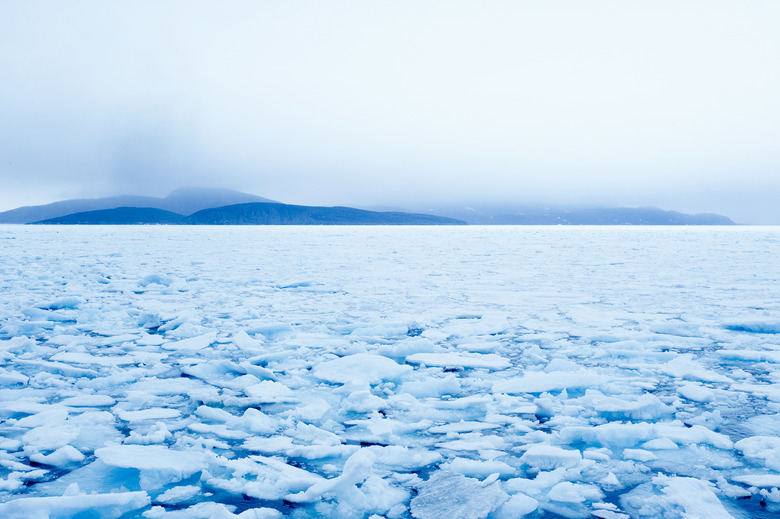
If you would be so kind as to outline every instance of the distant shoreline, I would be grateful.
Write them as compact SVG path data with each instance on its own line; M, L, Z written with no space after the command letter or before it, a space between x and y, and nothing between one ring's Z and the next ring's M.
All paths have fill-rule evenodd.
M186 189L175 191L164 198L146 197L130 195L93 199L66 200L45 205L22 207L0 213L0 223L59 225L535 225L556 226L611 225L656 226L662 225L689 226L738 225L728 217L716 214L689 214L652 207L584 208L533 206L490 206L478 208L451 206L415 211L399 210L372 210L341 206L325 207L287 204L250 194L224 189Z

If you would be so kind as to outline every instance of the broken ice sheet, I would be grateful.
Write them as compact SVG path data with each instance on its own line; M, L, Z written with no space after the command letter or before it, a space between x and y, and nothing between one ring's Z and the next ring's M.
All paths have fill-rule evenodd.
M484 517L488 519L566 517L639 518L648 513L750 516L759 501L778 506L779 361L776 329L780 308L777 278L780 241L772 229L572 229L252 228L193 229L173 240L164 228L76 228L55 234L52 228L21 227L1 230L21 238L0 243L0 258L20 268L0 269L0 516L39 510L75 515L89 509L108 517L324 517ZM685 496L701 495L698 505Z

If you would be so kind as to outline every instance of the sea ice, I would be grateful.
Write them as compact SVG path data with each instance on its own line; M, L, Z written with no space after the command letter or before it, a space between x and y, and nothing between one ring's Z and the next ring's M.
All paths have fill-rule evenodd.
M50 454L46 455L39 453L31 455L29 460L43 465L47 465L57 467L62 467L83 461L85 457L85 455L70 445L66 445L61 447Z
M577 372L526 372L522 377L500 381L493 384L493 391L497 393L540 393L573 388L598 388L610 382L609 376L582 370Z
M141 473L141 487L145 490L152 490L168 484L177 482L207 467L208 454L196 451L172 450L164 446L156 445L116 445L100 448L95 451L95 456L107 465L117 467L138 469Z
M165 343L160 346L168 350L183 351L190 351L201 350L211 345L216 339L216 332L209 332L199 336L187 338L182 340Z
M418 495L411 500L411 515L417 519L437 519L444 517L470 519L483 519L510 498L496 482L484 486L481 481L448 471L441 470L436 472L426 481L417 486Z
M411 371L411 367L398 364L393 360L383 356L363 353L359 353L318 364L313 371L314 375L323 380L338 383L345 383L357 380L361 380L373 384L386 380L394 380Z
M698 479L686 477L674 477L660 475L653 478L651 483L647 483L626 494L622 501L626 509L632 517L659 517L687 519L685 518L733 519L732 515L727 511L716 495L712 484ZM660 493L653 491L659 489Z
M0 503L0 516L6 519L63 519L77 517L97 516L108 519L117 518L129 512L146 507L150 503L150 499L146 492L119 492L104 494L91 494L39 497L26 497Z
M762 501L768 514L780 509L780 351L775 330L780 314L780 238L771 228L480 228L224 227L0 227L0 517L278 518L283 516L405 519L410 517L537 518L750 517Z
M339 494L345 494L353 486L364 481L371 474L375 456L370 450L362 449L351 455L345 464L341 476L316 483L303 492L295 494L290 494L284 498L288 501L301 503L308 502L312 502L320 498L325 494L333 494L338 498Z
M416 353L406 357L406 362L414 364L423 364L427 366L453 367L470 368L483 368L493 370L500 370L508 368L511 364L508 359L494 354L472 354L467 356L450 353Z
M541 470L550 470L559 467L565 467L569 468L574 467L580 464L582 460L582 456L580 452L575 450L567 450L551 445L539 444L535 444L530 446L520 458L521 462Z

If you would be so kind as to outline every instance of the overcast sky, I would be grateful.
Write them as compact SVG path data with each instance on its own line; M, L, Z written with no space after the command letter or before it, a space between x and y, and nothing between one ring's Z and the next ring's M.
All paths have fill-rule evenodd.
M223 186L291 203L416 206L446 203L513 203L650 205L690 212L718 212L744 223L780 223L780 1L697 1L369 1L133 2L4 0L0 6L0 210L64 199L124 193L162 195L182 186Z

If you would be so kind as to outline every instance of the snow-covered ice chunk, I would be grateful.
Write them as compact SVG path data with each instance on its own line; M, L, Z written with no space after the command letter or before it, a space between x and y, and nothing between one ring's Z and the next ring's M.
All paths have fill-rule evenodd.
M671 440L667 438L659 438L650 440L642 444L642 448L653 450L673 450L679 448L677 444Z
M388 446L370 446L365 448L369 450L375 455L375 465L381 468L394 471L402 472L419 470L423 468L434 464L440 462L442 458L439 453L425 449L417 449L405 447L397 445L390 445Z
M31 320L45 322L67 322L73 320L71 315L66 315L71 313L70 312L64 313L59 313L41 310L36 308L29 308L22 310L22 313Z
M733 381L724 375L707 368L699 361L695 359L691 353L677 356L660 367L659 371L677 378L685 380L694 380L704 382L721 383L728 384Z
M250 335L261 335L269 340L275 341L294 336L295 332L294 328L289 323L277 322L273 323L265 322L255 322L246 328L246 333Z
M345 463L342 473L338 477L316 483L303 492L286 496L285 500L292 502L302 503L313 502L319 499L325 494L332 494L337 495L346 492L353 486L363 482L371 473L375 459L375 455L368 449L360 449L349 457Z
M164 286L169 286L174 282L174 278L170 276L162 275L164 274L152 273L154 274L149 274L142 278L139 282L139 286L145 287L149 285L156 284Z
M724 434L713 431L701 425L693 425L689 427L682 426L678 423L655 423L652 428L655 436L662 438L667 438L680 444L707 444L719 449L729 450L733 448L734 444L730 438Z
M698 402L709 402L715 399L715 392L711 389L699 384L689 383L678 388L677 392L686 399Z
M426 353L433 352L435 348L435 344L429 339L421 337L413 337L401 340L388 345L382 345L379 349L379 353L390 358L402 360L411 355L421 353Z
M240 418L235 422L236 426L251 433L260 434L269 434L275 432L278 427L278 421L259 410L252 408L248 408Z
M689 477L672 477L660 475L653 478L651 482L639 486L621 498L624 509L629 512L632 517L659 517L684 519L689 518L728 519L734 519L720 501L714 491L714 486L709 482Z
M726 435L712 431L700 425L694 425L686 428L681 422L663 423L616 423L612 422L594 427L574 426L562 427L559 433L561 441L568 444L580 441L591 444L596 444L611 448L629 448L644 442L660 438L665 438L678 444L707 444L720 449L731 449L734 444Z
M500 341L490 340L486 340L483 342L461 342L457 344L457 349L461 351L466 351L478 353L490 353L496 351L501 345Z
M780 474L746 474L744 475L733 476L731 479L738 482L743 483L749 486L764 488L780 488Z
M432 433L439 433L443 434L452 433L456 433L473 432L491 429L497 429L501 427L501 424L495 423L490 423L471 421L462 421L430 427L428 431Z
M776 334L780 333L780 320L776 319L745 319L743 320L734 320L724 323L723 327L728 330L742 332L766 334Z
M623 458L629 460L633 460L643 462L651 461L657 459L657 455L647 450L641 449L632 449L628 448L623 450Z
M432 474L430 478L417 486L418 495L411 500L411 513L414 518L419 519L461 518L478 519L486 518L489 514L509 499L509 495L505 493L497 482L485 485L481 481L463 476L463 475L443 470L439 470Z
M0 387L4 386L21 385L26 385L29 381L29 377L17 372L10 371L4 368L0 367Z
M141 331L141 338L136 341L136 344L140 346L155 346L160 345L166 342L165 338L159 335L151 335Z
M780 509L777 505L780 501L780 488L772 488L771 490L761 489L759 493L764 499L766 503L774 504L774 506L767 507L769 511L773 511L775 512L780 511Z
M737 360L755 362L761 362L780 363L780 351L750 350L732 350L725 349L714 352L718 357L727 360Z
M268 403L295 402L298 398L291 389L282 383L269 380L264 380L259 383L247 386L243 390L252 401L259 403Z
M406 357L406 362L414 364L422 364L428 366L450 367L471 368L483 368L491 370L500 370L505 369L511 366L511 362L505 358L495 354L478 354L462 355L451 353L416 353Z
M116 467L137 469L141 471L141 486L146 490L158 488L164 485L177 482L193 474L206 468L208 459L205 453L193 451L173 450L161 445L114 445L95 450L95 456L107 465Z
M55 450L72 443L78 438L81 433L81 428L75 424L59 423L54 422L50 425L36 427L27 432L22 436L22 440L28 448L39 451L46 450Z
M596 390L587 389L583 397L568 400L572 404L578 404L598 412L607 419L653 420L666 416L673 416L674 408L662 402L657 396L645 393L637 397L632 395L618 397L604 394Z
M264 507L248 509L236 515L238 519L281 519L284 517L282 513L276 509Z
M735 443L735 448L742 452L745 456L754 460L761 460L767 468L780 472L780 437L772 436L754 436L740 440Z
M39 452L30 456L31 461L45 465L58 467L62 467L83 461L85 457L85 455L70 445L66 445L45 456Z
M233 494L250 496L255 498L272 501L281 501L284 497L292 492L302 491L323 480L323 477L303 469L289 465L280 459L269 457L251 455L244 458L236 459L216 458L215 464L222 467L214 470L222 476L212 476L205 472L205 482L209 487L219 489Z
M42 306L41 308L52 310L73 309L77 308L84 303L84 299L80 297L76 296L68 296L64 297L60 297L53 301Z
M454 440L435 443L436 447L456 451L471 451L494 450L502 450L505 446L505 440L501 437L497 435L481 435L477 432L469 435L463 435Z
M116 403L115 399L107 395L95 394L85 394L64 398L60 403L60 404L71 407L101 407L112 406Z
M594 388L602 386L611 381L607 375L584 370L572 372L527 372L521 377L499 381L493 384L493 393L538 393L575 388Z
M25 497L11 500L0 504L0 517L7 519L33 519L38 518L61 519L85 516L92 516L110 519L119 517L129 512L143 508L149 505L150 499L146 492L124 492L101 494L88 494L41 497Z
M102 448L95 451L95 455L105 463L112 466L145 470L172 470L184 476L190 475L202 469L204 465L205 459L202 453L191 451L172 450L166 447L157 446L115 445Z
M322 420L329 411L331 411L331 406L327 401L320 397L313 397L304 404L293 409L283 412L284 416L288 416L300 419L304 421L315 421Z
M277 510L263 507L246 510L238 514L233 513L236 509L236 505L227 505L210 501L204 501L183 509L166 510L163 506L155 506L141 515L146 519L280 519L283 515Z
M631 519L629 515L616 511L612 509L602 508L603 504L598 504L594 503L594 507L595 509L590 512L590 516L596 517L600 519Z
M409 324L401 322L375 322L357 326L352 330L351 335L356 336L370 338L376 337L379 338L391 338L395 337L406 336L409 330Z
M532 513L538 509L538 501L524 494L519 493L513 495L491 515L497 519L513 519L525 516Z
M206 348L215 342L217 333L216 330L205 334L176 341L168 342L161 345L162 348L175 351L196 351Z
M68 409L60 405L46 406L40 411L20 419L16 420L15 425L19 427L29 428L41 426L49 426L61 424L65 422L69 415Z
M430 397L434 397L439 398L445 395L456 395L461 393L462 387L458 377L451 373L443 377L438 377L428 376L422 379L415 379L408 377L401 385L399 393L407 393L419 398Z
M585 501L595 501L603 498L604 495L599 488L593 485L574 483L568 481L564 481L557 484L549 491L548 496L551 500L572 503L581 503Z
M176 486L169 489L154 499L154 503L176 504L192 500L192 499L200 494L201 488L197 486L189 485L185 485L181 486Z
M50 360L67 363L110 367L117 366L125 366L134 364L138 361L134 355L113 356L103 355L92 355L87 353L71 351L65 351L52 356Z
M329 382L344 383L357 380L361 380L373 384L386 380L394 380L413 370L410 366L401 365L389 358L379 355L360 353L320 363L313 370L314 375L321 379Z
M172 433L168 429L164 422L158 422L150 428L146 434L142 434L137 431L131 431L129 436L124 441L125 444L136 444L140 445L161 444L172 437Z
M258 452L266 454L284 454L289 457L293 457L304 458L310 460L315 460L326 458L348 456L360 449L360 447L353 445L334 444L308 443L306 444L294 443L292 438L288 436L276 435L277 436L248 438L243 444L243 448L254 452Z
M247 432L232 429L223 424L207 424L196 422L188 425L188 430L207 435L210 434L225 440L238 440L246 438L249 436Z
M186 365L181 368L181 372L187 375L201 379L208 383L218 387L228 387L234 389L241 389L248 385L259 382L261 378L246 374L248 370L236 363L226 360L213 360L209 362L202 362L191 359L180 359L180 363L196 362L194 364Z
M356 383L349 383L345 385L345 390L348 386L349 389L341 401L341 411L351 411L363 413L374 411L388 407L388 403L383 399L373 394L368 383L363 381L359 381Z
M257 350L262 346L262 342L254 338L249 336L246 332L242 330L235 334L231 338L232 341L238 348L251 351Z
M116 410L116 415L122 420L129 422L138 422L150 420L156 420L179 417L181 413L178 409L164 408L147 408L149 409L135 410L131 411L125 410Z
M502 461L496 460L477 460L457 457L447 462L440 465L441 469L465 475L466 476L483 478L493 474L498 474L502 476L509 476L513 475L517 472L516 468Z
M544 444L534 444L529 447L524 454L520 457L520 461L526 464L542 470L551 470L559 467L574 468L582 462L582 456L580 451L564 449L556 446Z

